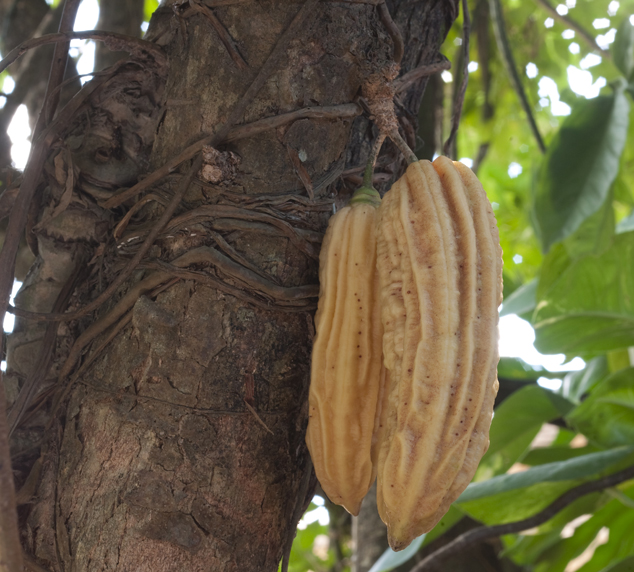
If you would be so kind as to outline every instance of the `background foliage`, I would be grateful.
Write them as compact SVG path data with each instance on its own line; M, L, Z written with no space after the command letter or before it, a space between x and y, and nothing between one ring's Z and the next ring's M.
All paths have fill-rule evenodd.
M505 27L519 76L547 152L541 153L494 37L488 1L469 2L472 18L470 75L458 140L458 157L475 168L494 206L504 252L505 303L501 314L518 314L533 323L538 351L583 357L585 369L562 375L560 389L554 391L539 386L536 381L545 372L513 359L502 359L499 374L503 388L512 387L496 410L491 430L491 445L473 482L437 528L403 554L386 553L371 571L378 572L402 565L422 547L467 516L489 526L528 517L577 484L621 469L634 463L634 368L631 361L634 332L634 123L629 120L634 84L634 1L572 0L549 8L544 1L502 0ZM582 497L539 528L502 538L502 554L520 568L537 572L620 572L634 570L634 483L630 481L616 488ZM328 506L311 505L297 533L290 565L292 571L348 570L351 541L328 521ZM448 36L442 52L453 61L452 72L443 74L445 137L461 62L462 23L459 19Z

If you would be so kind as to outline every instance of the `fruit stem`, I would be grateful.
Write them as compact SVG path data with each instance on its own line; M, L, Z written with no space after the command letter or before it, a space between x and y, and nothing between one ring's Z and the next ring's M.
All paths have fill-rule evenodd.
M377 158L383 143L386 137L384 134L380 133L377 139L373 145L371 150L365 170L363 180L363 187L373 188L373 173Z
M401 136L397 129L393 129L387 134L404 156L407 161L408 165L409 165L418 161L417 157L407 143Z
M359 204L369 204L378 209L381 200L380 195L373 185L373 177L374 167L383 142L387 136L380 133L377 139L373 145L369 155L364 174L362 186L355 191L349 203L350 205Z

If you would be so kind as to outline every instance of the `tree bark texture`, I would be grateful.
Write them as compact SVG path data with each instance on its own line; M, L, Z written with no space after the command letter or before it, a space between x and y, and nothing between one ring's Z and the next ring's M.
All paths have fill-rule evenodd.
M26 550L51 571L136 570L275 571L312 492L311 467L304 440L320 240L334 204L344 204L353 188L344 177L362 171L375 132L368 118L332 117L301 119L203 151L203 164L175 214L129 279L94 313L49 329L57 333L56 343L47 345L47 324L20 318L8 343L7 391L13 428L13 452L20 491L23 539ZM225 122L304 2L224 2L163 3L153 17L146 38L163 48L167 61L138 56L120 62L87 84L57 117L56 134L42 180L40 212L29 228L39 253L15 304L21 308L42 313L65 307L74 312L96 298L125 267L187 176L191 161L187 160L140 193L112 207L113 196L129 188ZM390 63L393 43L373 3L322 1L283 52L273 72L239 121L244 124L309 107L335 106L354 102L366 77ZM440 44L457 13L454 2L403 0L387 4L406 44L403 71L437 60ZM405 136L412 137L425 79L401 93L397 105ZM402 169L402 160L388 148L380 168L388 181ZM50 347L50 364L41 358Z

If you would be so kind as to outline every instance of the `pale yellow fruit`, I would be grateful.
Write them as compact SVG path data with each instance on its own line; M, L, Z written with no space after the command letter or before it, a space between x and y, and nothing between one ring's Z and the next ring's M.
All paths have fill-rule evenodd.
M378 277L376 266L376 230L379 196L375 191L353 198L350 205L342 209L331 218L320 254L320 298L315 318L316 334L313 347L309 399L309 420L306 438L318 479L324 491L332 501L345 507L350 513L357 515L363 498L375 479L375 464L373 460L373 443L376 451L376 431L380 418L380 401L385 373L382 369L382 329L380 315Z
M498 339L497 326L502 287L501 252L498 233L490 203L474 174L463 165L440 156L434 163L422 161L412 164L386 195L381 203L377 243L384 336L383 350L390 381L386 388L386 407L378 450L377 471L377 498L380 515L387 525L390 544L394 550L403 549L416 537L432 529L467 485L488 445L488 433L497 386Z

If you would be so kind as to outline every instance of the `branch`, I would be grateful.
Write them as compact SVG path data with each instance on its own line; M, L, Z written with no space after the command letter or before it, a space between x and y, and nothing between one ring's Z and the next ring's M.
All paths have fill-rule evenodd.
M459 536L424 559L413 568L410 572L420 572L432 570L437 564L458 552L466 549L485 540L508 534L516 533L536 527L546 522L576 500L588 494L608 488L634 478L634 465L623 470L595 480L584 483L571 489L559 497L540 512L531 517L518 521L495 526L484 526L473 529Z
M394 22L387 7L384 0L378 5L379 13L381 20L392 40L394 45L393 56L393 61L397 64L401 63L404 52L404 44L402 36L398 28Z
M215 30L228 53L236 65L240 70L244 70L248 68L248 64L239 52L233 39L225 27L216 16L213 11L199 0L189 0L189 4L193 10L203 15Z
M229 142L252 136L302 118L330 118L355 117L361 113L360 107L353 103L320 107L319 106L303 108L295 111L266 118L247 124L233 127L222 140L213 144L212 140L213 136L208 136L193 143L177 156L130 188L113 196L101 205L105 208L115 208L141 192L171 173L182 163L190 159L206 145L214 146L221 142Z
M513 56L506 34L501 5L499 0L490 0L490 7L495 35L500 53L508 73L510 81L518 96L523 109L527 115L532 132L542 153L545 153L546 148L534 118L532 110L521 82Z
M460 87L455 97L450 135L445 143L443 151L445 155L450 157L455 160L456 158L455 142L463 107L466 90L468 83L468 77L469 73L468 69L470 52L470 28L471 24L470 19L467 0L462 0L463 14L463 74Z
M9 52L5 58L0 61L0 73L28 51L41 46L56 43L64 43L74 39L87 40L91 39L104 42L108 48L114 51L127 51L134 55L140 52L148 54L161 63L165 63L165 55L162 49L156 44L131 36L105 31L91 30L78 32L67 31L42 36L25 41Z
M443 57L443 59L437 62L417 67L408 72L394 81L393 85L395 93L399 93L408 87L412 83L419 79L433 75L438 72L451 69L451 62Z
M597 51L604 57L611 60L611 53L607 50L602 49L596 42L595 38L580 24L568 16L559 14L555 8L546 0L536 0L538 4L540 4L555 18L574 30L589 44L592 49Z

